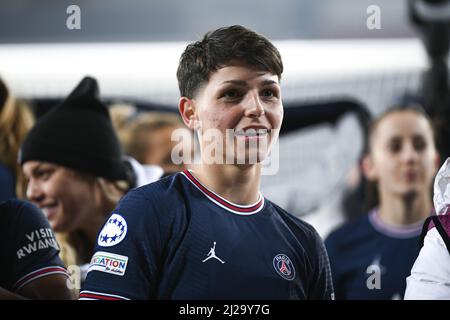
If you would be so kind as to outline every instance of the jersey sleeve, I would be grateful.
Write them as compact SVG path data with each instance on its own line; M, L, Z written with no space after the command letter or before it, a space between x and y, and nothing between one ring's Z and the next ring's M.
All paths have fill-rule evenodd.
M407 285L404 300L450 299L450 255L442 238L436 228L434 228L428 231L424 240L424 244L411 270L411 274L407 279Z
M129 192L118 204L116 208L106 221L98 235L97 244L88 271L85 283L80 294L80 300L92 299L107 300L135 299L139 300L156 298L158 272L161 263L162 247L160 228L159 213L164 211L162 203L149 195L144 193L139 188Z
M61 274L68 276L63 264L59 256L59 247L53 233L47 220L41 211L36 207L29 203L15 200L11 208L12 219L14 219L13 227L15 236L12 243L13 257L11 267L12 274L11 283L11 290L17 292L36 279L53 274Z
M331 272L329 260L328 255L323 242L321 238L315 230L313 230L313 234L315 258L314 264L315 266L312 280L310 293L308 298L315 300L334 300L334 292Z

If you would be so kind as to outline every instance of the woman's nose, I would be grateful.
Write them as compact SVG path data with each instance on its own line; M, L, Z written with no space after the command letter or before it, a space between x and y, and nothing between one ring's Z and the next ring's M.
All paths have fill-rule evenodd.
M264 108L259 97L259 95L255 94L251 95L246 103L246 108L245 112L246 116L254 118L258 118L264 114Z
M31 178L27 185L26 195L29 200L34 203L38 203L43 200L44 196L44 195L39 185L32 179Z

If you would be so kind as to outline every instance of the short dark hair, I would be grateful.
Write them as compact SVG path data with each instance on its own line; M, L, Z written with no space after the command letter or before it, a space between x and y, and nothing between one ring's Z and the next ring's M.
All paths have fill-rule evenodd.
M212 73L223 67L230 61L235 60L242 62L249 66L262 71L266 71L278 76L279 80L283 71L283 66L281 56L278 50L268 39L261 35L240 25L234 25L232 26L220 28L206 33L202 40L194 42L188 45L181 56L177 72L177 77L181 96L189 98L193 98L199 88L208 81Z

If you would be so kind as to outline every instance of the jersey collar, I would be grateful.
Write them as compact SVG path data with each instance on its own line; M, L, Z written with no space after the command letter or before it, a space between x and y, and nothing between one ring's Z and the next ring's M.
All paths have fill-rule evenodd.
M370 224L372 225L374 229L383 234L390 237L397 238L411 238L419 236L422 230L423 220L418 222L410 225L402 226L397 226L389 225L382 221L379 216L379 208L375 208L370 211L368 216Z
M210 190L202 184L199 180L195 178L189 170L184 170L181 174L186 177L188 181L192 184L200 191L211 201L222 208L226 210L235 214L244 215L250 215L255 214L263 209L264 205L264 198L260 192L258 199L254 204L248 205L239 205L231 202L222 197Z

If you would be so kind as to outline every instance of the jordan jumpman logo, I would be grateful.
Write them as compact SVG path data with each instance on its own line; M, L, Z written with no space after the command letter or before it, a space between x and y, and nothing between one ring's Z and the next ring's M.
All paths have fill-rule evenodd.
M216 256L215 251L216 243L215 241L213 246L214 247L212 247L207 255L207 259L206 257L202 262L206 262L208 260L212 258L214 258L221 262L223 265L225 262Z

